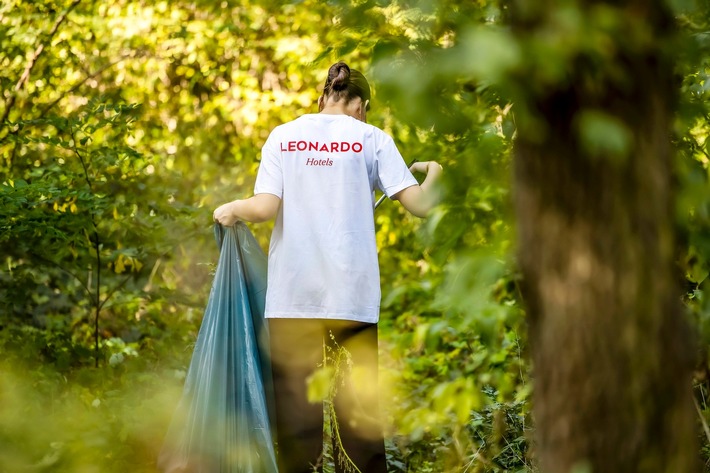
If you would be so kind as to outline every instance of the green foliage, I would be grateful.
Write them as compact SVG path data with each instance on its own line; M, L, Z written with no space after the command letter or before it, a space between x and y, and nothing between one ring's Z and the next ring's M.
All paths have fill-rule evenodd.
M276 2L223 1L87 2L17 0L0 6L0 206L0 301L0 375L0 471L150 471L178 393L210 287L209 264L217 256L208 223L215 205L250 194L261 145L273 126L313 110L328 65L341 58L371 77L375 90L370 121L393 135L406 160L438 160L445 168L445 200L425 222L406 215L397 203L385 203L376 213L383 293L380 333L390 469L403 472L534 471L529 447L531 382L526 351L526 330L512 251L515 239L510 207L510 153L517 125L546 129L524 105L516 102L515 82L532 81L543 94L550 84L570 81L569 60L587 61L592 91L595 79L611 73L595 69L619 35L629 39L627 48L642 48L651 38L612 4L583 16L574 1L545 12L528 11L531 21L544 21L550 33L521 42L506 29L507 5L491 0ZM686 305L702 336L696 392L707 395L710 333L710 156L707 139L710 128L710 11L706 5L673 1L680 32L667 46L678 51L679 105L674 140L677 151L679 262L687 282ZM579 137L592 154L624 157L629 133L615 118L590 109L576 116ZM313 398L323 398L330 379L325 374L313 384ZM520 65L537 64L533 77L519 77ZM265 246L269 225L253 227ZM705 396L700 398L701 411L709 415Z
M683 239L679 257L679 263L686 280L686 304L689 313L698 328L699 338L695 385L696 401L704 428L701 443L701 453L706 465L710 454L710 436L706 422L710 417L710 405L707 400L710 389L710 357L707 352L710 341L710 208L710 151L708 139L710 132L710 108L708 100L710 96L710 63L708 59L710 51L710 8L704 4L698 7L681 3L676 5L678 16L685 33L679 70L683 78L680 93L681 102L677 116L675 144L678 151L677 173L680 181L680 193L677 205L678 225Z
M101 103L98 96L65 117L50 117L9 123L6 138L27 161L23 172L13 168L13 175L25 177L18 179L8 178L1 188L0 198L5 211L0 219L0 244L10 249L6 257L10 281L31 279L40 267L43 274L38 284L8 285L3 292L11 310L6 315L21 324L27 323L26 314L32 314L34 324L43 327L62 313L71 321L63 327L55 323L51 329L69 329L74 339L85 342L93 333L95 348L99 347L99 320L102 308L114 315L125 315L118 304L136 305L151 295L140 286L148 280L145 270L155 266L171 249L166 225L181 215L191 214L184 206L173 205L172 191L154 175L154 159L146 158L125 143L131 125L137 118L138 106ZM47 291L62 295L62 304L57 307L55 297L38 298L37 294ZM114 323L107 333L122 329L121 325ZM90 321L94 329L87 329Z

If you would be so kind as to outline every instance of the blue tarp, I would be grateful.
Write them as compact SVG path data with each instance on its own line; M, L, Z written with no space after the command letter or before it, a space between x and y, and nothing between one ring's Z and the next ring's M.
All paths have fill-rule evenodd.
M182 398L168 431L158 462L160 469L167 473L187 472L194 473L276 473L277 469L269 413L273 400L270 364L268 357L268 335L264 317L267 257L243 222L231 227L215 226L215 235L220 251L219 261L210 295L186 379Z

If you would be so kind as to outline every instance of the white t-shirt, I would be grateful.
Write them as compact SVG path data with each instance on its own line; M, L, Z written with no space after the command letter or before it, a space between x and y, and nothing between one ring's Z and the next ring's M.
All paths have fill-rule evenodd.
M268 260L268 281L265 316L269 318L309 318L342 319L373 323L379 321L380 285L373 212L375 188L379 188L390 197L405 188L417 184L390 136L378 128L345 115L307 114L274 129L264 145L254 192L274 194L282 199L271 238Z

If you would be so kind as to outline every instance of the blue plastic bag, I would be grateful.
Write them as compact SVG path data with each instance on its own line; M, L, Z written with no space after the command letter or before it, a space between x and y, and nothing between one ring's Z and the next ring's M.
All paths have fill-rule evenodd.
M269 411L273 404L270 363L268 356L268 335L264 317L267 260L264 253L244 223L239 223L232 227L215 226L215 235L220 251L220 257L210 295L186 379L182 398L170 426L158 462L159 469L167 473L187 472L194 473L277 473Z

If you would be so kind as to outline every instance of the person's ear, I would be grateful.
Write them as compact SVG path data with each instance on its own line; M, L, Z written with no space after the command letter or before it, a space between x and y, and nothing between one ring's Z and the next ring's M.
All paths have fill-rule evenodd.
M318 100L318 108L319 112L323 110L325 103L325 97L322 95L321 95Z
M361 102L361 104L359 112L359 119L364 122L366 123L367 121L367 111L369 107L369 100L365 100L364 102Z

